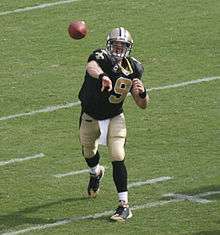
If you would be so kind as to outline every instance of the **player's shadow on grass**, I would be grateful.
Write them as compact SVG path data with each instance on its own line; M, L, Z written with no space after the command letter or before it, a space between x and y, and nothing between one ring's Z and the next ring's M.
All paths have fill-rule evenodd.
M41 224L54 223L58 221L60 219L43 218L35 217L35 215L33 214L29 215L29 213L33 213L41 209L49 209L50 207L66 203L73 203L78 204L80 200L81 201L88 200L88 198L86 197L79 197L75 198L68 198L55 201L35 206L25 208L21 210L7 214L0 214L0 222L1 220L0 227L0 231L10 229L15 227L19 225L26 224L34 225Z

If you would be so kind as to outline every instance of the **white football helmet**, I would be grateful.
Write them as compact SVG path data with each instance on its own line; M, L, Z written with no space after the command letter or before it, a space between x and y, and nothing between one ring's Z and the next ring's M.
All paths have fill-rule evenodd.
M120 60L124 57L126 57L129 55L133 45L133 40L130 33L125 28L121 27L117 28L115 28L108 34L107 39L106 48L110 55L114 57L118 60Z

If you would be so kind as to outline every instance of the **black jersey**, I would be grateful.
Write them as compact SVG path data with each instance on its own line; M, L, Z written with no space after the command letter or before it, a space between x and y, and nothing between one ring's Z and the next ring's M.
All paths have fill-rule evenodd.
M123 112L122 106L123 102L127 95L130 91L132 87L132 80L135 78L141 78L143 71L143 66L137 60L132 57L123 58L122 65L118 65L109 54L105 49L98 49L93 52L88 58L88 62L94 60L95 60L112 81L112 90L109 92L105 90L102 93L101 88L102 84L100 79L95 78L91 77L86 71L84 82L79 93L79 98L81 102L82 110L84 112L96 119L101 120L113 117Z

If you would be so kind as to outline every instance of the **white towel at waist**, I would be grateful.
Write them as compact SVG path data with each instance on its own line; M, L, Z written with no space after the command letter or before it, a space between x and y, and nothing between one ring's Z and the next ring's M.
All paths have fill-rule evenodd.
M110 119L107 119L103 120L99 120L98 122L101 134L99 138L99 144L102 145L107 145L107 141L108 129L110 121Z

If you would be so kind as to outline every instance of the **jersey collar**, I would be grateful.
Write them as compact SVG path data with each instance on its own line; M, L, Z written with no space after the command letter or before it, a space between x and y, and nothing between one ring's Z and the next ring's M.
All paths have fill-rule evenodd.
M128 59L126 58L122 59L124 60L123 63L125 66L124 67L121 65L119 65L119 69L120 68L122 73L127 76L133 73L133 70L131 65Z

